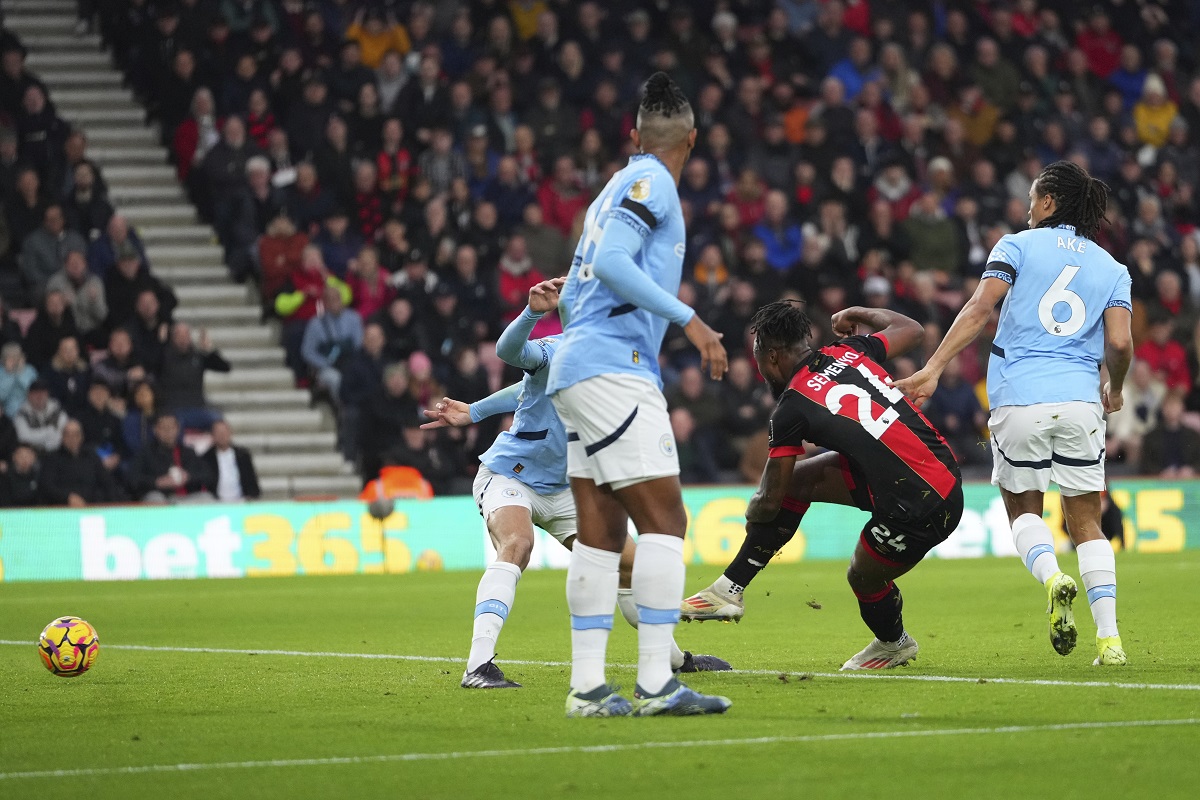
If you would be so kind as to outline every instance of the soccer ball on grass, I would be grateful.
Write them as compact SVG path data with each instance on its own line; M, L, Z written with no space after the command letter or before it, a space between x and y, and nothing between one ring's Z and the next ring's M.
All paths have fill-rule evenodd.
M45 627L40 636L38 644L39 654L45 667L56 676L65 677L75 677L81 675L92 667L98 655L99 645L97 633L91 624L81 618L72 616L64 616L55 620Z

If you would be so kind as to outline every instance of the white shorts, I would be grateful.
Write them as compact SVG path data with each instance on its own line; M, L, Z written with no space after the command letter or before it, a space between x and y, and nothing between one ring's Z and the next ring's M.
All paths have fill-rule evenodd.
M992 483L1010 492L1047 491L1050 480L1058 485L1063 495L1073 496L1105 489L1104 457L1106 426L1101 404L1076 401L1022 406L1003 406L992 410L989 425L992 434L994 463Z
M679 474L679 463L665 398L655 384L646 379L628 374L615 373L593 377L557 392L552 399L568 434L568 476L589 479L600 485L608 485L615 490L650 480Z
M530 513L533 524L544 530L560 542L564 544L577 533L576 512L573 496L569 488L550 495L540 495L517 479L495 473L486 466L481 465L473 485L473 496L485 521L489 521L492 514L499 508L517 506L527 509Z

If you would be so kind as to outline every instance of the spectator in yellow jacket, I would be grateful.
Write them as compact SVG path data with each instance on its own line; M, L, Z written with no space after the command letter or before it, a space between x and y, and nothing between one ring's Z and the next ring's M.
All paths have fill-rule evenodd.
M385 54L390 50L395 50L403 56L412 48L407 29L392 16L376 10L365 12L361 8L346 31L346 37L359 43L361 51L361 61L363 65L373 70L379 67Z
M1149 74L1143 86L1142 99L1134 105L1133 116L1139 141L1156 148L1162 147L1167 141L1171 121L1176 117L1178 110L1177 105L1168 98L1164 81L1157 74Z

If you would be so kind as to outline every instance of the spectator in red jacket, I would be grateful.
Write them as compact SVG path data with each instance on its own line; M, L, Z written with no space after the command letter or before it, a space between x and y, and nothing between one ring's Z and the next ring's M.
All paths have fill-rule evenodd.
M739 173L736 184L727 196L726 201L733 204L737 209L741 225L745 228L752 228L760 222L765 212L765 202L767 191L767 185L753 169L746 168Z
M191 113L175 130L172 147L177 173L180 180L186 184L193 168L200 164L210 149L220 142L225 119L215 116L215 101L211 91L202 86L194 95L191 106Z
M380 268L377 249L369 244L362 247L356 258L351 261L347 281L353 297L351 307L365 319L370 317L388 307L395 295L395 289L388 283L389 274Z
M1155 316L1151 321L1149 331L1149 338L1138 347L1135 352L1136 359L1148 363L1153 372L1162 380L1171 392L1186 392L1191 385L1191 377L1186 350L1179 342L1171 338L1174 323L1171 317L1164 314Z
M1121 36L1112 29L1108 13L1098 5L1090 16L1087 27L1080 31L1076 39L1076 46L1084 52L1091 72L1100 78L1106 79L1118 68L1121 49L1123 44Z
M415 167L411 154L403 145L404 129L400 119L390 118L384 122L382 129L382 148L375 156L375 163L378 174L378 185L391 205L404 202L407 198L410 178Z
M533 263L527 252L524 237L515 233L509 240L499 261L499 288L503 322L507 324L517 317L525 307L530 288L547 279L544 275Z
M554 169L552 177L546 180L538 191L538 200L543 209L545 223L556 228L569 238L576 215L586 209L589 201L587 195L583 193L574 161L570 156L561 156L554 161Z

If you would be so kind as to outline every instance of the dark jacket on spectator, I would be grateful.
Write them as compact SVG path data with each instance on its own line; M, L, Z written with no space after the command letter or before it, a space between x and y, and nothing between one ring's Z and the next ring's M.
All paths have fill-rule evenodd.
M160 332L161 326L168 324L161 313L152 324L148 325L138 317L133 318L124 326L129 333L132 341L135 357L140 361L147 373L157 375L161 369L165 348L164 339Z
M90 270L103 279L107 277L109 270L115 266L117 261L117 246L107 233L102 233L99 237L90 243L88 250L88 262ZM141 257L142 263L146 264L146 255L144 246L136 230L130 227L126 240L134 246Z
M50 366L40 372L38 376L48 384L51 396L58 400L69 415L74 416L87 404L87 395L91 381L91 372L84 363L80 362L77 369L62 370Z
M68 195L63 202L63 209L67 227L77 232L87 240L91 240L107 227L109 221L115 212L104 192L94 188L88 197L82 197L78 192Z
M384 368L386 364L385 357L374 358L360 348L349 356L342 370L342 381L340 389L340 399L346 407L361 407L382 384Z
M193 347L187 351L182 352L169 344L164 351L159 377L162 409L169 410L202 407L206 405L204 390L204 371L229 372L232 366L215 350L204 353Z
M35 166L43 180L48 179L52 167L60 156L68 131L68 125L57 115L48 101L40 113L32 115L22 110L16 119L19 142L19 151L22 158Z
M137 296L148 289L154 292L159 302L160 315L164 321L169 321L177 302L174 292L165 284L150 273L148 269L143 266L132 280L128 280L116 269L110 270L105 278L105 298L110 312L105 325L110 330L126 325L134 320Z
M232 449L234 453L243 497L248 500L257 499L262 495L251 454L246 448L234 445ZM216 446L209 448L201 457L209 474L212 478L211 490L215 496L220 476L218 466Z
M96 450L98 455L118 454L124 456L127 452L123 432L123 420L107 409L99 410L87 402L76 417L82 425L85 442Z
M61 340L68 337L78 337L79 333L71 309L67 308L57 325L43 311L39 311L26 333L24 348L28 362L40 371L45 369L56 351Z
M156 490L155 482L161 477L167 474L172 466L179 466L188 473L188 481L185 487L187 494L193 493L214 487L215 478L210 473L206 465L191 448L178 443L174 448L168 448L152 436L134 458L129 475L129 487L134 497L141 498L148 493Z
M1200 433L1182 426L1176 430L1168 430L1160 425L1147 432L1143 439L1141 458L1138 469L1140 474L1152 476L1157 475L1169 467L1189 467L1195 470L1200 470Z
M0 474L0 507L29 507L42 505L41 478L41 466L37 463L29 473L17 473L10 464L9 469L5 472Z
M21 329L17 322L9 317L6 309L0 309L0 347L10 342L23 345L24 339Z
M140 359L132 352L127 359L119 360L111 353L103 359L93 364L92 371L94 380L102 381L110 387L114 396L125 397L131 387L128 374L131 369L142 366Z
M427 343L422 329L417 322L417 315L424 311L417 311L408 325L401 327L395 323L385 310L369 321L380 324L384 331L386 340L385 351L385 357L390 361L401 361L406 359L415 351L425 349Z
M0 410L0 462L7 462L19 443L15 427L12 420Z
M310 157L322 139L331 113L330 107L324 104L315 106L306 102L299 102L290 111L286 130L293 159L300 160Z
M258 148L249 140L241 147L235 149L222 140L216 144L206 155L202 163L204 177L208 184L216 201L226 200L242 188L245 182L245 163L250 157L260 154Z
M368 478L376 476L380 467L384 464L386 455L394 450L404 449L403 425L411 422L418 413L417 405L408 393L395 398L384 387L377 385L363 406L359 432L363 459L364 473Z
M303 232L311 225L320 222L334 209L335 201L335 193L319 185L310 193L305 193L300 190L297 185L293 184L284 191L283 198L284 208L289 216Z
M77 455L71 453L64 447L45 456L42 471L42 491L45 502L52 505L66 505L70 494L77 494L89 503L117 502L120 498L116 484L97 454L89 447L83 446Z

